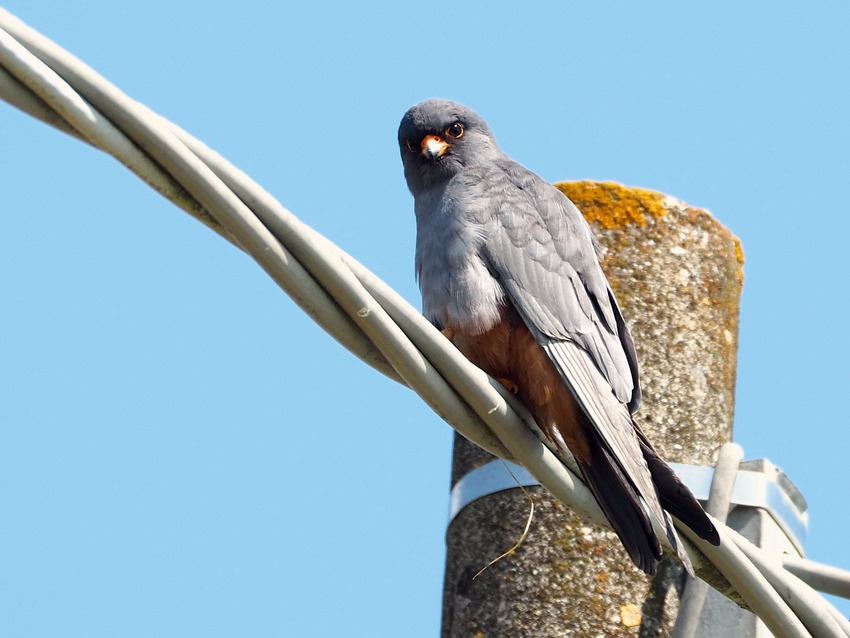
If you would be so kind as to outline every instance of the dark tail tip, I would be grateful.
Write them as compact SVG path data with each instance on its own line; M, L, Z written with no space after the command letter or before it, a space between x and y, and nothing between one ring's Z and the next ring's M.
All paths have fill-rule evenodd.
M597 448L590 463L577 460L589 487L634 564L647 574L654 575L658 564L663 555L663 551L649 519L636 492L617 464L604 449Z
M669 466L655 451L643 437L639 437L644 456L654 483L658 491L661 506L668 512L690 528L701 538L716 546L720 544L720 538L717 530L694 495Z

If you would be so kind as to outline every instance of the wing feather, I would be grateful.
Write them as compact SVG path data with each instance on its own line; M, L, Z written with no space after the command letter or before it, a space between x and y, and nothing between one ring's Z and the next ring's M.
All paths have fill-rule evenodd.
M633 428L631 415L626 407L613 394L605 379L583 350L570 341L554 341L546 339L540 344L551 359L600 435L603 442L648 505L653 515L660 521L665 520L649 470Z
M591 231L578 209L558 190L515 163L511 162L501 166L501 179L489 179L489 183L501 184L501 195L488 201L499 201L503 208L489 218L484 253L488 266L498 277L512 301L531 329L554 340L568 339L582 347L606 379L619 400L635 411L640 403L639 375L634 345L613 294L597 260Z

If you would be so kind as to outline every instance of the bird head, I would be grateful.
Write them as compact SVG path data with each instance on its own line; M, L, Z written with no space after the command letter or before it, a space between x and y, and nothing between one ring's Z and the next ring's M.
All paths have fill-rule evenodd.
M444 99L429 99L410 108L402 118L398 133L398 141L408 187L414 195L439 185L453 177L466 168L499 157L501 153L489 127L479 115L464 105Z

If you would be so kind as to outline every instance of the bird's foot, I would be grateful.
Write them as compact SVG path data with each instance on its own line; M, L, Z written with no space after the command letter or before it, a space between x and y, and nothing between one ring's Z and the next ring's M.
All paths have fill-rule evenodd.
M498 377L495 379L508 390L511 394L516 395L518 392L518 385L510 379L506 378Z

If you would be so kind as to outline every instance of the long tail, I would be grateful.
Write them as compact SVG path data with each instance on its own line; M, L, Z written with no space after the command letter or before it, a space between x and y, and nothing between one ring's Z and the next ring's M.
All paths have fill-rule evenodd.
M659 562L663 555L663 551L645 509L637 492L613 458L599 442L595 441L591 445L591 458L586 461L576 457L577 462L590 489L633 562L642 570L648 574L653 575Z
M663 552L646 510L635 488L625 475L604 444L591 434L589 438L590 455L587 460L575 457L588 485L633 562L646 573L653 575ZM702 538L715 545L720 543L718 532L690 490L660 456L635 424L635 430L662 508L692 529ZM661 522L666 528L666 535L688 571L693 576L693 571L667 514ZM586 431L592 433L588 423L582 423ZM579 420L583 422L587 417L581 413Z

